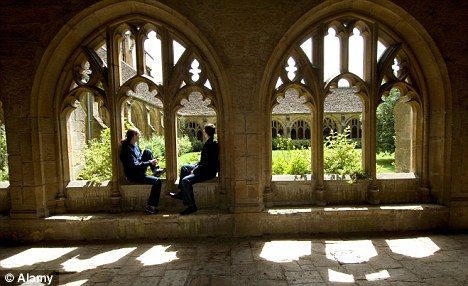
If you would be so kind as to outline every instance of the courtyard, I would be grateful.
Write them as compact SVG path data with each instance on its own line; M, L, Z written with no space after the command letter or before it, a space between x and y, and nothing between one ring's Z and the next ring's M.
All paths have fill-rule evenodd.
M338 235L295 237L217 238L144 241L102 244L98 242L41 244L37 245L5 246L0 247L0 271L3 278L8 272L19 278L20 273L33 273L30 275L53 275L58 283L52 285L447 285L465 285L468 278L466 271L468 264L468 234L439 234L418 232L395 235L388 233L347 236ZM38 283L25 285L48 285Z

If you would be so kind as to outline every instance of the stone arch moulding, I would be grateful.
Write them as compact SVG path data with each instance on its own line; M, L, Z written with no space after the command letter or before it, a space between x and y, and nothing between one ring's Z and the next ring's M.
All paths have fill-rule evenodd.
M30 108L30 112L32 119L38 127L37 134L33 134L33 140L39 141L37 146L42 146L42 134L48 130L60 130L60 123L56 116L58 111L53 109L58 96L62 96L63 84L61 80L63 76L63 69L67 64L68 60L88 37L101 27L116 20L132 16L142 17L166 24L182 35L197 48L211 68L217 82L210 82L215 87L218 106L218 110L228 114L230 109L229 90L226 85L226 76L222 67L221 62L214 49L202 33L186 18L171 8L156 1L148 0L138 0L121 2L112 0L104 0L83 10L66 23L50 42L41 59L36 70L31 93L32 102ZM56 135L54 150L55 154L60 154L61 139ZM223 171L227 178L231 174L225 159L221 162ZM222 121L225 116L220 116L219 130L227 130L228 122ZM228 130L219 133L219 141L227 141ZM42 159L35 163L40 173L44 171ZM223 148L220 155L225 158L229 156L227 149ZM229 183L221 181L220 188L225 188ZM61 170L60 163L61 159L57 159L58 170ZM38 152L41 159L43 151L41 147ZM62 176L60 171L58 177ZM64 179L59 177L59 181Z
M275 88L276 80L276 71L293 45L309 32L311 27L318 27L334 18L345 16L356 16L371 19L385 27L395 27L394 23L398 23L393 32L404 42L406 47L413 54L418 69L417 76L424 85L420 87L421 96L423 100L424 120L423 172L427 178L428 187L434 186L432 193L438 202L447 202L449 198L449 188L451 176L450 169L450 160L451 156L450 143L452 111L451 87L447 69L442 56L435 43L425 28L411 15L405 10L388 0L347 0L343 1L335 0L328 0L308 11L296 21L279 42L267 63L260 86L259 106L271 106L271 91ZM270 132L270 122L265 120L262 124L264 132ZM439 158L438 164L429 164L429 154L435 158ZM262 145L264 149L262 153L266 153L269 147L268 143ZM269 168L267 160L263 160L264 170ZM430 122L438 122L437 126L428 126ZM264 184L268 184L268 178L264 178Z

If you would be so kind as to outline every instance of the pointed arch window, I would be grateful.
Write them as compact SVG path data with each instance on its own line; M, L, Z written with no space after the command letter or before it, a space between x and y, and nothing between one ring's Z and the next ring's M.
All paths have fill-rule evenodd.
M131 127L138 128L142 135L140 142L141 147L157 148L153 152L159 160L161 167L167 167L167 179L175 180L177 176L177 157L182 149L178 139L177 124L178 112L185 108L183 100L190 101L193 94L201 94L203 98L201 106L212 110L206 115L203 108L197 109L198 114L189 114L198 125L192 136L201 141L203 137L202 126L206 123L217 123L216 112L219 88L213 71L200 50L185 36L167 24L137 16L129 16L111 22L100 28L76 49L66 70L73 70L72 74L63 74L71 85L56 102L61 112L61 134L69 134L67 138L61 138L63 154L65 181L78 179L80 166L88 164L82 155L90 139L94 137L98 140L97 132L99 128L109 130L106 134L109 153L118 148L110 143L111 135L122 139L126 130ZM110 156L104 160L106 166L118 166L119 162L111 163L114 159ZM116 170L108 169L109 180L112 175L121 176ZM190 148L185 148L183 152L191 152Z
M284 127L282 123L281 123L277 120L272 120L272 138L276 138L278 136L283 137L284 133Z
M285 52L277 63L274 75L270 82L272 96L269 102L274 106L272 119L276 119L275 115L281 96L288 87L295 86L310 93L308 101L320 107L319 116L302 119L293 109L283 114L288 137L294 140L305 137L326 139L332 132L336 132L336 139L345 132L350 132L346 137L352 146L356 168L349 172L365 172L371 177L377 173L374 166L381 154L372 154L371 150L380 150L379 146L372 146L380 134L370 133L378 123L374 114L379 111L376 107L383 102L392 88L399 89L403 93L399 100L400 109L393 112L411 123L409 130L401 130L400 137L412 138L406 141L400 140L400 154L406 154L407 162L403 162L403 155L399 155L402 172L422 172L422 127L423 119L421 110L422 102L419 96L418 85L421 72L416 72L418 68L411 59L413 54L392 31L390 27L382 26L378 20L371 17L362 18L357 15L345 14L339 16L331 17L301 32L301 36ZM320 163L313 165L312 173L319 174L317 184L323 187L321 180L325 179L327 161L332 153L324 150L334 145L321 140L312 141L318 152L312 154L311 161ZM307 129L300 120L312 119L309 123L311 128ZM271 132L272 138L277 132L272 124ZM334 170L335 174L345 172L344 170ZM309 130L310 136L304 131ZM396 160L396 150L394 154Z

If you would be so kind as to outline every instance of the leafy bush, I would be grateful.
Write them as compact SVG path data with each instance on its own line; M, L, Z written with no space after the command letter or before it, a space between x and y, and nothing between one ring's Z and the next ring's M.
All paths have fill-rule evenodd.
M159 160L163 160L165 157L165 141L163 136L155 134L148 138L142 137L141 137L138 144L139 146L142 150L147 149L149 149L153 154L153 156Z
M192 146L192 150L190 151L195 152L199 152L203 149L203 145L204 143L195 138L192 138L191 141Z
M0 128L0 181L8 181L9 179L9 171L7 158L8 158L6 142L6 136L5 125L1 123Z
M291 170L290 173L296 175L303 175L307 174L311 172L310 159L310 153L308 157L307 156L303 156L303 154L299 153L298 156L293 156L290 165Z
M273 157L272 162L272 174L275 175L284 174L288 174L288 163L285 157L286 156L278 156L277 158Z
M89 140L87 145L84 150L85 166L78 175L77 179L93 181L99 183L105 180L109 180L112 176L112 172L110 140L111 135L109 128L105 128L100 132L100 137Z
M277 137L272 139L272 150L291 150L306 149L310 147L310 140L308 139L294 139L282 137L282 136L278 134Z
M293 141L292 139L293 148L296 149L306 149L310 147L310 140L308 139L294 139Z
M302 175L307 174L311 172L310 149L303 149L299 150L277 150L273 152L272 161L272 171L273 175L285 174L298 175Z
M200 152L189 152L191 153L186 153L178 157L178 168L177 166L178 173L180 173L180 169L182 165L190 164L194 164L198 162L200 158Z
M350 131L349 126L344 132L339 134L335 132L326 138L324 149L324 172L330 174L349 175L352 177L358 174L362 174L361 157L359 150L356 149L357 143L348 138Z
M294 146L291 138L285 138L278 134L277 137L272 139L272 149L275 150L293 150L294 148Z
M188 136L186 135L182 136L184 137L177 138L178 154L178 156L188 153L192 151L192 144Z

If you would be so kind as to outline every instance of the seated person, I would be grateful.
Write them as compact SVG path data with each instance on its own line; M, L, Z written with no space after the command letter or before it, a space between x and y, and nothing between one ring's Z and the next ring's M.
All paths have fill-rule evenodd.
M151 151L146 149L142 152L137 143L140 137L140 132L136 129L129 129L126 133L126 139L122 140L121 145L120 160L122 161L125 175L129 181L135 183L152 185L151 191L145 211L150 214L155 214L159 212L158 207L160 196L162 181L158 178L163 170L159 169L158 160L153 158L153 155ZM146 173L147 167L150 167L153 172L153 176L148 176Z
M214 178L219 170L219 165L218 152L219 154L218 143L213 139L216 129L214 124L207 124L204 128L204 135L208 137L202 149L200 161L196 164L193 165L189 164L181 167L179 183L178 187L181 191L175 194L173 193L168 194L175 199L181 199L187 208L179 213L182 215L187 215L195 212L198 210L196 204L193 191L193 185L197 183L205 181Z

